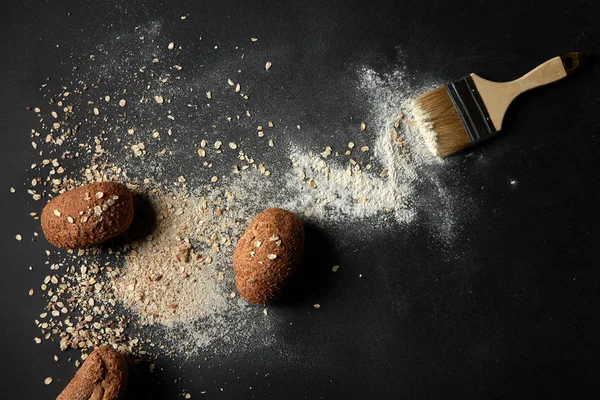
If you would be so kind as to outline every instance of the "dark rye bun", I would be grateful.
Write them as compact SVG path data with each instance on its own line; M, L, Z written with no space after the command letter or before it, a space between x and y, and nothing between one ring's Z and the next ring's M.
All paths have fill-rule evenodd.
M44 208L41 215L42 229L47 240L52 244L58 247L68 249L76 249L100 243L118 235L127 229L131 223L134 215L133 196L127 187L122 184L114 182L102 182L87 185L68 191L51 200Z
M234 252L233 261L236 278L236 286L241 296L247 301L257 304L266 304L270 303L279 297L283 288L295 272L301 261L304 245L304 229L302 221L294 214L286 210L278 208L270 208L259 213L250 223L238 242Z
M90 354L71 381L56 399L59 400L120 400L124 399L128 377L128 372L127 363L124 356L120 353L108 347L102 347L95 350Z

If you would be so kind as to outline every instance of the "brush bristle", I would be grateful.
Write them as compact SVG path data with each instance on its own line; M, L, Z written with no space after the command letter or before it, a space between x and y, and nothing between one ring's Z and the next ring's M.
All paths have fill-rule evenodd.
M458 152L470 146L471 141L460 117L445 87L439 87L422 95L415 100L416 104L425 115L427 119L432 125L432 130L436 133L437 139L437 152L440 157L445 157Z

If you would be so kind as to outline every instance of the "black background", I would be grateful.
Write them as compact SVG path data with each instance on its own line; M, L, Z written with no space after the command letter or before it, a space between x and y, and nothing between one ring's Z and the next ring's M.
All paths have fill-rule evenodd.
M375 239L355 236L340 227L352 245L341 245L334 229L323 233L332 243L329 258L346 262L334 279L328 274L315 292L324 306L316 312L311 299L286 306L295 328L283 331L285 341L301 355L292 360L274 350L233 357L208 357L184 365L171 361L159 361L160 375L146 377L143 367L135 370L128 398L179 398L184 388L197 398L237 398L578 398L597 396L600 353L599 291L600 195L598 176L600 169L600 80L598 64L592 59L579 73L562 82L525 95L510 108L501 137L448 161L446 181L463 192L471 214L459 228L459 240L444 250L419 226L400 227ZM33 155L28 134L37 121L25 108L39 100L38 87L49 74L55 79L69 71L65 54L83 53L107 38L110 31L128 31L151 20L163 21L169 33L181 15L189 14L190 29L227 48L256 36L279 68L273 68L285 85L268 88L265 97L317 133L306 137L307 142L319 143L319 133L359 121L366 105L332 84L364 64L383 74L403 65L414 74L444 82L472 72L493 80L511 80L554 55L570 51L598 52L600 41L600 4L592 1L555 2L535 1L328 1L220 2L120 1L9 1L2 3L2 84L0 132L0 184L3 218L1 233L2 273L0 280L0 343L3 362L0 397L14 399L54 398L75 371L72 363L61 362L58 368L51 355L60 353L57 343L34 344L33 337L40 335L33 321L43 308L43 299L26 295L30 287L37 287L47 272L43 264L45 243L16 242L13 235L40 229L26 214L42 204L30 204L22 183L31 177L24 171ZM43 383L45 376L55 377L48 388ZM17 195L7 193L10 186L19 189Z

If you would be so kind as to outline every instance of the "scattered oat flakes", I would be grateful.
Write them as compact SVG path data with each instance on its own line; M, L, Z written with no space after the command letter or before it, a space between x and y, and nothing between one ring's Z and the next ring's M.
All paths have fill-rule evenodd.
M119 106L121 107L125 107L126 103L126 100L125 99L121 99L119 102Z
M174 46L174 42L170 42L172 43L169 43L167 47L168 47L169 50L173 50L175 45Z
M48 377L44 380L44 384L46 385L50 385L52 383L53 379L52 377Z
M332 272L337 272L340 266L338 265L332 267Z
M365 122L361 122L360 127L360 129L363 133L366 129L366 124Z
M319 309L321 307L320 304L315 304L312 306L316 309Z
M269 260L275 260L277 257L277 255L275 254L268 254L267 257Z
M15 237L15 238L17 241L21 241L22 240L22 236L19 234L18 233Z
M157 95L156 97L155 95L155 100L157 104L163 104L164 102L164 100L162 96L161 95Z

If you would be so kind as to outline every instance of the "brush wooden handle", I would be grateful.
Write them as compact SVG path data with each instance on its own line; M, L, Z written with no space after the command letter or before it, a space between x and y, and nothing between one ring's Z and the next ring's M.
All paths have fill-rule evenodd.
M520 78L509 82L495 82L484 79L475 74L470 74L486 107L491 120L497 131L501 130L502 122L505 114L509 106L516 97L528 90L555 82L565 77L580 65L580 53L568 53L565 55L555 57L545 62Z

